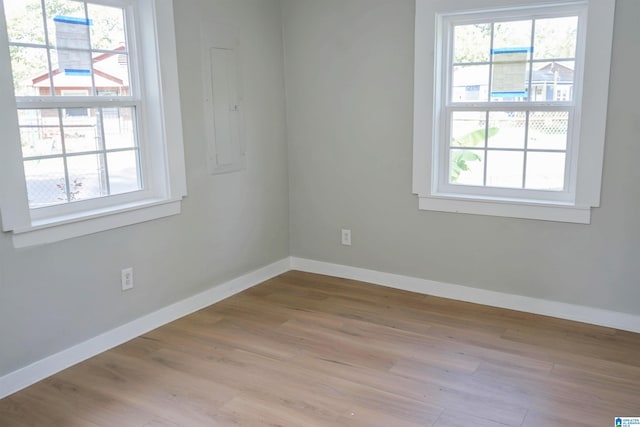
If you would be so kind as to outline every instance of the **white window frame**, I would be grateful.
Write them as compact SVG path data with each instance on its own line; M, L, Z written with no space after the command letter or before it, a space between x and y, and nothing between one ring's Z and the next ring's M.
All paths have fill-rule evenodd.
M88 91L86 90L76 90L62 89L61 92L61 96L83 96L83 97L88 95ZM84 107L79 107L87 110L87 114L80 115L80 117L86 117L90 114L88 114L89 107L88 107L82 106ZM69 115L68 114L65 107L65 115ZM75 107L66 107L72 109Z
M581 223L590 223L591 207L599 207L602 171L615 0L556 1L540 0L448 0L416 0L415 54L413 191L419 197L419 209L474 214ZM441 148L445 126L442 114L448 90L446 42L441 38L447 34L446 21L454 21L476 13L497 17L532 15L540 12L544 6L577 10L584 4L587 9L580 22L585 25L584 38L578 40L578 48L586 46L586 55L577 54L577 60L584 59L582 87L577 87L575 110L579 119L574 120L567 149L568 165L565 178L565 190L561 192L550 192L526 190L508 190L447 184L442 168L449 170L443 159Z
M137 113L144 180L143 189L135 192L29 210L17 121L17 102L14 95L4 12L0 9L0 128L6 131L0 149L3 166L0 170L0 210L3 231L12 233L15 248L52 242L178 214L181 210L181 199L187 195L175 38L172 0L89 0L89 2L126 8L134 19L135 54L138 60L137 81L140 99ZM112 97L114 107L123 99ZM81 105L83 99L69 99Z

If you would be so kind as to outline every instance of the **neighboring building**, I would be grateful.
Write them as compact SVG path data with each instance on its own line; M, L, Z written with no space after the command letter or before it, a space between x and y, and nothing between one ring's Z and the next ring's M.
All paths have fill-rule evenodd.
M112 52L99 54L93 58L93 78L98 95L109 96L125 96L129 94L130 87L129 78L129 70L127 60L127 56L116 53L124 50L124 46L119 46ZM56 95L61 96L83 96L91 94L92 88L92 76L67 75L61 69L54 69L52 73L53 81L53 86L48 72L31 79L37 96L50 96L52 85ZM89 115L89 111L85 108L65 109L65 115L69 117L85 117Z
M96 120L97 109L79 107L62 109L63 123L60 123L58 109L50 108L24 110L20 119L22 125L31 126L32 131L23 133L23 150L35 150L35 147L42 147L44 140L54 153L62 145L61 125L63 125L66 145L75 149L82 146L92 150L101 145L96 143L105 135L117 135L121 140L133 138L133 110L129 108L102 108L102 120ZM92 94L94 83L98 96L127 96L130 92L129 68L126 54L120 53L124 51L124 46L119 46L111 52L96 54L93 59L93 77L89 75L66 74L63 69L55 68L51 74L43 73L31 79L35 96L49 96L53 87L56 96L86 96Z
M549 100L560 101L571 100L573 95L574 74L574 70L557 62L551 62L538 69L533 71L532 76L532 83L533 101L551 101Z
M541 67L532 71L532 101L571 100L573 95L574 70L564 64L557 62L540 63ZM455 67L453 75L452 100L457 101L471 101L488 99L488 93L489 65L472 66L463 66ZM526 89L526 80L523 79L523 85ZM513 101L518 99L511 98L508 100Z

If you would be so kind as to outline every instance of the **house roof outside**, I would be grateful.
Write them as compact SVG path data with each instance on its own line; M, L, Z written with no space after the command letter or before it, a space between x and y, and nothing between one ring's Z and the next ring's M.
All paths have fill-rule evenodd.
M533 70L532 77L532 83L535 84L549 83L572 84L574 80L574 70L566 65L558 62L551 61L542 64L539 68ZM454 69L454 87L486 85L485 77L489 70L489 65L483 65L475 66L462 66Z
M533 70L532 77L532 83L543 83L545 82L550 83L556 82L559 83L574 83L574 71L573 69L558 62L550 62L543 66L543 67Z
M119 46L111 52L99 54L93 58L94 77L95 86L99 88L124 88L129 87L129 71L127 55L120 53L125 50L125 46ZM92 79L90 75L86 76L68 75L58 68L52 71L53 77L53 86L56 88L74 88L83 89L92 87ZM51 88L49 72L45 72L35 77L31 80L34 88Z

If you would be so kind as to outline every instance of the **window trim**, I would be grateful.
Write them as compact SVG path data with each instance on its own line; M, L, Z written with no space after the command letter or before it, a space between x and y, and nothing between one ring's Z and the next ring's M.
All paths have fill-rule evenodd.
M440 59L445 57L433 27L437 14L455 14L510 10L516 12L520 9L549 5L546 0L482 1L461 0L454 3L443 0L416 0L415 55L413 181L412 191L419 197L419 209L486 215L582 223L590 223L591 207L599 207L602 173L608 92L615 0L591 1L565 1L551 3L570 6L587 3L586 30L586 54L584 60L582 103L575 104L582 117L579 123L580 147L572 167L575 171L575 196L564 200L548 200L512 198L508 194L498 197L489 197L480 195L454 194L438 189L433 174L438 172L432 167L437 144L436 123L442 118L437 116L434 100L443 84ZM588 19L594 15L598 19Z
M0 211L3 232L12 232L14 247L22 247L52 242L178 214L181 210L181 201L187 194L177 63L173 8L173 2L164 0L136 0L132 2L89 0L96 3L125 5L133 3L137 43L146 48L138 50L138 57L142 58L139 67L140 82L138 86L143 93L143 128L140 137L157 143L147 145L143 155L148 156L146 164L153 165L144 180L156 183L150 189L137 192L140 198L125 195L109 196L87 201L86 210L72 212L63 210L55 216L40 218L28 208L26 185L18 132L17 107L9 61L0 61L0 111L7 114L0 114L0 128L6 129L5 141L14 143L0 144L0 156L4 159L10 159L0 171ZM9 57L8 42L4 13L0 10L0 55ZM116 203L108 203L111 196Z
M480 199L510 200L517 201L556 204L573 203L575 199L576 173L577 166L575 160L580 152L574 134L579 133L586 28L586 2L573 2L559 5L549 5L460 13L437 14L436 30L438 35L443 37L436 37L436 42L442 44L442 57L436 58L436 72L444 83L436 88L435 113L438 126L434 126L434 152L440 161L434 164L434 192L439 195L458 194L465 197L474 196ZM451 100L453 58L451 26L478 23L509 21L521 19L538 19L552 18L561 16L577 16L579 20L575 57L576 71L574 82L575 87L573 100L569 102L539 102L533 101L521 102L456 102ZM551 191L527 189L455 185L448 182L449 147L443 142L449 140L450 132L447 117L450 111L472 111L560 111L566 111L570 118L565 155L569 158L565 165L564 186L563 191ZM531 57L531 63L541 61Z

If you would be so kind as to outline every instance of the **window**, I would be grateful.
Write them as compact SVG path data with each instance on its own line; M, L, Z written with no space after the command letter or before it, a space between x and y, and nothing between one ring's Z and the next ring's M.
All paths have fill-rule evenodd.
M598 206L599 200L614 2L556 2L551 4L535 1L515 7L504 1L505 7L470 11L455 8L456 2L417 0L414 130L414 192L419 195L421 209L589 223L591 207ZM435 61L428 56L435 45ZM428 30L436 25L436 38ZM596 106L586 101L599 99ZM598 21L586 19L598 15Z
M172 8L171 2L150 0L4 0L4 22L0 21L0 45L11 69L0 70L0 88L14 96L0 106L2 128L12 129L3 156L16 164L5 170L0 202L4 230L14 232L14 243L19 246L61 239L151 219L179 212L179 201L186 194L177 80Z
M67 108L64 110L65 116L70 117L87 117L89 114L88 108ZM60 95L63 96L85 96L89 95L88 90L76 90L62 89ZM21 139L21 143L24 145L25 141Z

